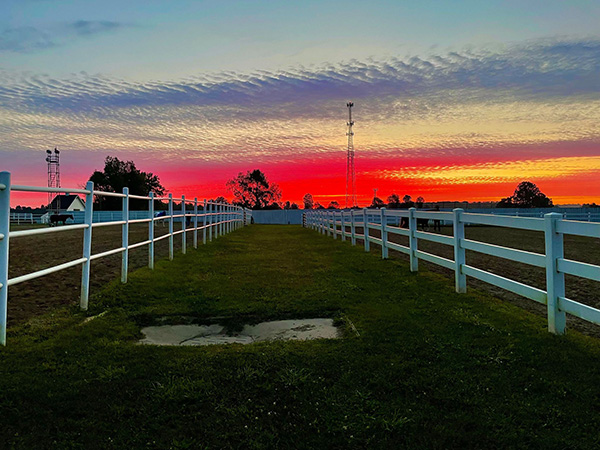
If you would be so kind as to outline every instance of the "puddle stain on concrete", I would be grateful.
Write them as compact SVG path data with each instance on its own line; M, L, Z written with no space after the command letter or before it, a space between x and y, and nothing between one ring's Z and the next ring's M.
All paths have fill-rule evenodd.
M170 346L195 346L229 344L234 343L245 344L268 341L287 340L337 339L341 337L341 333L334 325L332 319L319 318L315 319L287 320L264 322L254 325L245 325L240 332L230 332L226 327L217 324L209 325L165 325L145 327L141 330L145 337L138 342L142 344Z

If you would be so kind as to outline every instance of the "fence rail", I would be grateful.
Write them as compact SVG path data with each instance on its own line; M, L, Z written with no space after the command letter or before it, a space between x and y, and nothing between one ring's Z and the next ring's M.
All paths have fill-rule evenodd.
M11 174L7 172L0 172L0 344L6 345L8 287L53 273L81 265L82 269L80 304L81 310L87 310L89 298L90 262L97 259L120 253L122 257L121 270L121 282L126 283L128 274L129 250L148 245L149 252L148 267L154 269L154 246L157 241L168 239L169 259L174 258L174 236L181 234L182 244L182 254L187 252L187 232L193 232L193 247L198 248L198 232L202 232L202 244L251 223L251 210L228 204L196 199L174 198L171 194L164 198L155 198L153 192L147 196L131 195L128 188L124 188L122 193L107 192L95 190L92 182L88 182L85 189L37 187L33 186L11 185ZM85 194L85 207L83 223L70 225L14 231L9 231L13 213L10 212L10 195L12 191L69 193ZM9 256L9 242L11 238L69 231L80 229L84 232L82 257L77 259L12 278L8 278ZM91 254L93 229L101 226L120 225L122 239L119 247L96 254ZM118 220L94 222L93 200L95 196L108 196L122 198L122 207ZM148 240L134 244L129 244L129 224L148 223ZM131 219L132 213L129 209L129 199L148 200L147 217ZM155 217L153 203L157 200L168 200L168 213L159 217ZM157 221L168 222L169 233L155 237L154 228ZM174 231L175 219L179 219L182 229ZM180 202L179 211L174 211L174 200Z
M456 292L463 293L467 291L467 277L477 279L546 305L549 331L556 334L565 334L566 313L596 324L600 324L600 310L568 298L565 293L565 274L600 282L600 266L564 259L564 235L575 235L600 239L600 223L566 220L561 213L547 213L541 218L469 213L461 209L455 209L451 212L419 211L414 208L404 210L366 209L361 210L339 211L324 210L308 211L305 218L307 226L336 239L339 235L343 241L349 237L353 246L358 238L362 239L365 251L370 251L370 243L380 245L383 259L388 258L388 248L407 254L410 260L410 271L418 272L418 262L422 260L454 270ZM537 253L466 239L464 229L468 224L477 224L543 232L545 237L545 254ZM546 269L546 291L469 265L466 259L466 250ZM452 247L454 251L453 261L418 249L418 240L425 240ZM454 234L450 236L417 230L419 221L451 222ZM408 247L388 240L389 233L408 236ZM371 235L371 230L378 230L382 234L380 238ZM363 228L363 234L357 234L356 227Z

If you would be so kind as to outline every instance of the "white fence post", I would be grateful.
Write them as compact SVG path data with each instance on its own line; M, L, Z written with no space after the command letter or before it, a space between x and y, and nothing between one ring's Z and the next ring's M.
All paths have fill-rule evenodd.
M418 258L416 253L418 248L417 243L417 238L415 234L417 230L417 220L415 216L416 209L414 207L409 209L409 218L408 222L409 226L409 237L410 259L410 272L418 272Z
M198 201L196 196L194 199L194 227L193 242L193 246L196 250L197 249L198 243Z
M186 225L187 221L186 214L185 197L186 196L182 195L181 202L181 212L182 218L181 216L182 224L182 254L186 254L187 248L186 229Z
M453 220L454 246L455 274L455 289L457 293L465 293L467 290L467 283L466 276L462 272L463 265L466 264L466 252L462 245L462 241L465 237L464 223L462 221L462 217L463 209L457 208L453 210L454 215Z
M332 211L332 225L333 239L337 239L337 221L336 212L334 211Z
M88 227L84 229L83 246L83 257L87 259L82 266L81 294L80 297L80 309L85 310L89 309L88 308L90 275L92 239L93 209L93 201L94 197L93 193L94 185L93 181L87 181L86 188L89 192L86 196L85 205L84 222Z
M129 241L128 237L129 231L129 188L125 187L123 190L124 197L122 203L122 220L125 222L122 226L122 246L124 249L122 253L121 283L127 283L128 265L128 251Z
M550 213L544 215L545 225L546 274L547 300L548 330L552 333L561 335L565 333L566 321L566 313L558 308L559 297L565 297L565 286L564 273L557 271L557 258L564 258L564 244L563 235L556 231L557 221L563 217L558 213Z
M344 241L346 240L345 224L344 217L344 211L341 211L340 213L341 229L342 233L341 236L341 240Z
M386 208L380 208L381 227L381 231L382 251L382 259L388 259L388 253L387 238L388 240L387 224L385 212L386 212Z
M11 176L10 172L0 172L0 345L6 345L7 308L8 290L8 275L9 253L10 210L10 198Z
M208 200L204 199L203 208L203 222L202 220L203 226L203 244L206 244L207 240L207 224L208 214L207 205L207 201Z
M353 208L350 212L350 217L351 237L351 243L354 247L356 244L356 238L355 225L354 212Z
M169 259L173 261L174 253L174 238L173 234L174 230L173 221L173 200L171 192L169 195L168 205L169 223Z
M150 192L149 195L150 198L149 203L149 215L150 219L149 226L149 236L150 244L149 242L148 262L148 266L150 269L154 269L154 233L155 235L154 228L155 223L154 216L154 192Z
M367 208L363 208L363 215L364 217L363 222L364 244L364 248L366 252L369 252L370 250L369 229L368 224L368 210Z
M213 231L213 214L214 206L211 202L208 206L209 215L208 216L209 227L208 229L209 237L209 241L213 242L212 241Z

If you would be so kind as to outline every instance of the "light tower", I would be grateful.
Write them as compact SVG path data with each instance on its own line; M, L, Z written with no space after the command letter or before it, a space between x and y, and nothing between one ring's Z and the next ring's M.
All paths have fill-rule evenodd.
M56 147L53 152L50 150L46 150L46 161L48 164L48 187L60 188L60 153ZM48 195L48 207L49 209L53 198L56 194L49 192ZM59 209L61 205L57 205L57 209Z
M349 119L347 123L348 129L347 133L348 138L347 159L346 195L345 207L352 207L357 206L356 195L356 180L354 160L353 129L354 122L352 119L352 108L355 104L350 101L347 105L349 113Z

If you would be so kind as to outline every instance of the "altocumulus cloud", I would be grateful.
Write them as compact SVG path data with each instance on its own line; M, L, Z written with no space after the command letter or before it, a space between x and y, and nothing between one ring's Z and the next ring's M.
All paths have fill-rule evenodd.
M103 76L78 75L68 79L0 72L0 137L4 149L35 148L54 137L74 149L115 149L124 150L159 149L187 157L225 161L243 157L291 158L303 153L316 158L339 149L345 134L343 119L345 99L355 99L362 129L360 147L374 157L388 157L399 149L435 148L448 153L454 148L493 147L566 140L598 140L600 135L600 40L570 41L547 40L517 44L498 48L450 52L419 57L393 58L377 61L351 61L311 68L299 67L287 70L246 74L229 72L193 77L184 80L134 83ZM68 32L80 35L99 33L116 29L120 25L84 22L71 25Z
M74 22L52 26L45 28L29 27L7 28L0 30L0 52L6 52L29 53L63 45L73 39L86 36L91 36L118 30L124 27L129 26L122 23L110 21L95 21L79 20Z

